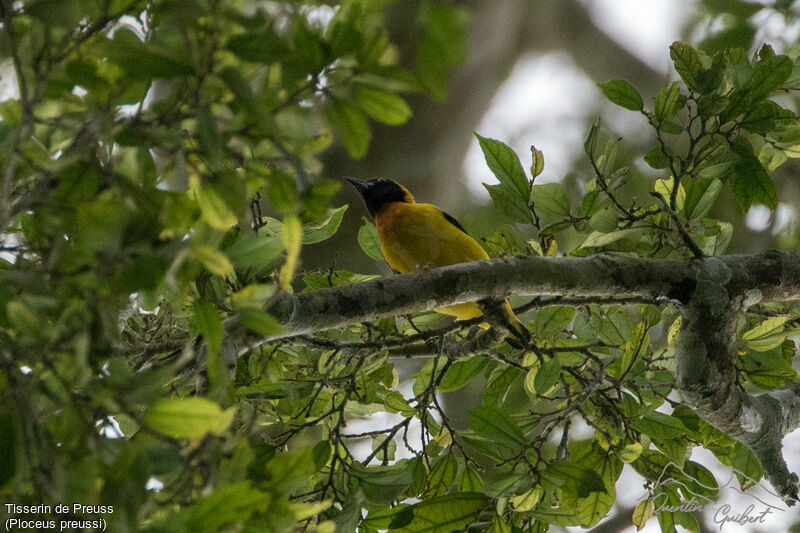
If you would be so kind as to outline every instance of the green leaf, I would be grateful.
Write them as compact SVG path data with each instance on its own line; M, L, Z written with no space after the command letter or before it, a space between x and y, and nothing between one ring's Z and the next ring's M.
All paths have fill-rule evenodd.
M469 410L470 428L498 443L512 447L517 446L523 446L528 442L518 425L503 411L493 407L480 406Z
M417 47L416 60L416 70L421 83L431 94L435 100L443 100L447 93L447 83L451 67L461 62L466 53L466 37L465 30L468 17L467 11L460 8L439 4L427 3L419 10L418 23L424 31Z
M475 492L460 492L440 496L420 502L412 506L413 514L413 520L404 527L392 531L398 533L451 533L460 529L474 521L478 514L488 504L488 499L484 494Z
M503 142L483 137L475 133L487 164L500 183L510 194L516 194L523 203L527 204L530 192L530 185L519 160L515 152Z
M608 82L599 84L599 86L605 95L611 102L624 108L634 111L641 111L643 108L643 100L639 93L628 81L617 79Z
M479 473L472 468L466 467L463 472L459 484L458 488L460 492L481 492L484 485L483 480Z
M191 397L187 398L170 398L160 400L145 412L144 421L147 427L164 434L177 438L199 438L209 433L221 433L225 431L232 420L234 413L233 408L223 411L218 404L201 397Z
M218 350L221 348L224 334L222 320L215 306L209 302L202 300L195 300L192 306L193 312L194 324L197 331L203 335L211 349Z
M698 51L688 44L680 41L676 41L670 47L670 56L673 62L676 71L689 89L695 91L699 91L697 77L703 67Z
M191 256L198 261L211 273L224 277L234 273L233 266L227 256L221 251L206 245L194 245L191 249Z
M427 488L424 493L424 497L439 496L447 493L450 488L455 482L458 467L455 456L450 452L439 459L432 467L427 480Z
M641 432L656 440L664 440L682 436L686 434L687 429L678 418L658 412L653 412L645 415L640 419L633 422L632 427Z
M171 79L182 76L192 75L194 71L191 65L178 60L175 55L170 54L151 44L142 42L134 32L126 28L121 28L114 32L113 39L101 39L98 45L98 53L104 55L107 60L123 69L131 78L140 80L163 79Z
M303 223L302 230L303 235L302 240L302 244L314 244L326 240L335 234L341 223L344 213L347 209L349 205L345 204L337 208L330 208L322 218L309 222Z
M740 483L742 491L756 484L763 476L763 470L761 464L754 455L752 451L738 441L735 442L731 465Z
M562 370L560 363L557 357L553 357L548 361L547 361L540 367L535 376L534 381L534 388L537 393L542 396L546 396L551 392L558 382L558 378L560 377Z
M380 261L384 260L384 258L380 244L380 240L375 225L373 224L365 218L363 218L364 223L360 228L358 232L358 242L362 250L373 259Z
M235 267L242 268L254 268L257 270L262 270L275 264L283 250L283 242L279 237L273 236L258 236L242 235L232 244L223 250Z
M532 145L531 148L532 159L531 170L531 175L534 179L541 174L544 168L544 158L543 153Z
M376 503L389 503L396 499L401 493L409 488L413 481L413 462L406 460L402 460L391 466L374 466L364 467L359 464L352 469L352 475L359 480L361 488L369 501Z
M739 366L748 380L761 389L769 390L792 383L799 378L791 363L791 355L794 349L790 341L785 341L787 347L786 351L790 357L786 357L783 344L765 352L748 352L739 358Z
M204 220L210 226L215 229L223 230L228 230L237 223L237 219L224 200L214 188L208 185L193 187L194 194Z
M541 475L543 481L562 490L567 496L583 498L589 496L593 492L599 492L604 493L608 491L601 477L594 471L584 466L570 462L564 461L555 461L550 463Z
M536 185L533 186L530 194L535 209L547 215L563 218L564 217L569 217L571 204L561 183L549 183L548 184Z
M604 233L609 233L617 230L619 222L619 215L616 209L608 207L596 212L589 220L589 226L594 230Z
M671 161L663 152L660 146L655 146L649 150L644 157L645 162L654 169L666 169L670 167Z
M534 321L533 328L534 332L537 339L550 339L567 327L574 317L577 311L577 308L566 306L550 306L540 309L537 313Z
M460 389L485 368L489 361L485 357L477 356L458 361L452 364L445 374L440 383L438 389L441 392L451 392Z
M719 179L701 179L693 183L687 194L684 204L684 211L689 220L695 220L704 217L712 208L723 185Z
M271 315L260 309L253 307L243 307L238 310L239 318L244 326L255 332L265 336L277 335L284 331L284 327Z
M254 488L249 480L219 487L210 494L197 500L194 504L181 510L181 517L184 522L185 531L219 531L224 529L224 525L246 519L255 513L263 512L268 508L270 501L270 494Z
M412 112L405 100L400 96L386 91L364 85L357 85L355 91L355 100L358 106L369 116L375 120L384 124L391 125L397 125L405 123L411 116Z
M581 246L582 248L593 247L600 247L605 246L626 238L638 238L644 231L640 228L627 228L607 233L603 233L598 231L594 231L588 235L586 239Z
M656 127L667 133L678 134L683 131L683 122L678 118L677 114L684 106L686 102L686 97L680 94L680 82L674 82L661 89L655 99L654 103L653 120Z
M502 184L498 185L491 185L482 183L489 193L495 206L512 220L521 223L530 223L532 216L529 208L526 202L522 200L515 191Z
M339 98L332 98L325 107L323 111L326 121L336 132L351 158L359 159L366 154L371 137L371 132L366 117L362 111L349 101Z
M748 211L753 202L761 202L771 209L775 209L777 205L777 193L773 182L766 170L758 159L753 153L750 146L741 142L734 145L734 149L740 158L732 170L731 179L731 186L738 204L744 212Z
M791 75L793 67L792 62L787 56L776 56L768 57L757 62L755 68L743 87L747 92L752 102L756 102L766 97L781 86Z

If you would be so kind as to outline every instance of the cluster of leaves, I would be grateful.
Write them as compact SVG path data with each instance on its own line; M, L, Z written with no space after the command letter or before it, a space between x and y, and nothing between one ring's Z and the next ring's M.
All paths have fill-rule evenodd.
M303 449L285 454L265 441L261 417L265 398L283 398L263 378L304 381L287 373L303 357L260 353L236 367L236 341L245 329L263 335L282 330L268 311L269 302L291 288L301 248L332 236L347 209L328 207L339 183L321 178L319 155L336 138L354 158L366 154L372 121L399 125L411 116L403 93L426 91L443 97L447 70L461 56L463 12L433 1L419 4L414 71L398 66L403 59L384 25L384 5L376 2L304 3L186 0L29 0L0 3L0 45L4 77L16 81L18 91L0 101L0 429L0 494L5 502L36 503L103 502L116 510L105 519L112 530L216 531L239 522L260 530L282 532L329 507L291 499L312 473L329 463L330 450L317 448L311 461ZM308 530L331 531L332 521L309 524ZM239 324L234 336L222 322Z
M353 158L363 156L370 142L369 118L392 126L411 115L402 93L421 90L443 97L447 70L463 56L463 12L435 2L422 2L418 13L419 37L413 73L398 67L399 49L389 42L380 3L354 0L336 5L190 0L44 0L1 3L2 47L18 79L19 95L0 103L0 246L0 496L19 503L100 502L116 510L105 518L113 531L370 531L547 530L550 524L592 526L610 511L623 463L654 483L667 474L683 486L658 485L636 512L638 525L649 519L656 497L675 503L691 496L715 497L713 475L688 458L693 446L703 445L737 470L744 486L762 475L750 451L669 399L679 319L674 309L639 300L535 299L520 308L534 339L524 352L505 345L469 351L486 334L476 320L445 325L434 312L271 342L248 344L250 339L278 334L282 328L268 310L283 292L343 286L373 277L345 271L311 272L296 280L300 250L336 233L347 206L329 207L338 184L320 178L319 154L335 137ZM600 127L593 127L585 145L593 172L576 207L561 184L536 184L544 156L534 148L530 179L505 143L478 137L489 167L500 183L488 187L496 206L515 222L485 242L492 252L556 255L567 231L579 236L574 256L602 249L658 257L721 253L730 236L724 222L706 218L726 181L745 209L754 201L773 206L768 171L793 154L797 116L766 98L791 82L794 60L763 49L753 61L735 49L709 56L677 43L672 52L685 85L669 84L646 113L638 92L623 81L602 86L613 101L642 112L657 132L658 144L646 161L672 174L654 183L652 205L622 198L626 169L616 161L617 140L600 152ZM781 307L764 308L741 323L742 381L769 389L797 378L789 363L796 324ZM440 394L459 391L480 378L487 382L480 405L469 410L469 428L456 428ZM394 358L428 357L404 395ZM677 523L697 532L695 518L681 510L657 513L664 530ZM364 225L358 239L370 257L381 258L374 227ZM351 430L362 419L373 423L368 431ZM657 410L667 403L675 408L669 416Z
M681 321L673 307L659 308L642 301L637 306L559 299L531 301L516 311L539 309L528 323L534 340L523 356L507 347L465 359L442 355L428 362L415 377L413 398L403 400L385 391L365 399L376 408L404 417L395 425L358 436L373 439L373 452L362 464L378 456L386 466L367 466L375 480L355 473L367 513L362 530L419 531L477 527L495 531L546 530L549 524L592 526L608 512L615 499L615 482L627 462L652 486L649 497L637 505L633 521L640 527L655 515L664 532L678 525L699 532L697 519L680 504L688 500L710 502L718 497L717 482L708 470L688 458L694 446L704 446L732 469L745 489L763 476L760 465L747 448L703 422L689 409L668 399L674 379L673 352ZM732 226L728 221L708 218L726 184L743 212L757 202L775 210L778 196L769 173L795 155L800 122L795 112L770 99L794 90L800 70L796 55L778 56L766 45L751 60L742 49L724 49L710 57L684 43L674 43L670 52L682 81L671 82L658 92L650 112L633 86L621 79L600 85L611 102L640 113L654 129L656 145L643 156L647 164L664 175L651 181L648 204L640 204L624 186L631 169L616 162L620 139L608 139L603 150L599 123L593 126L584 145L592 174L586 178L584 194L575 206L562 183L536 184L544 166L542 153L533 148L529 178L516 154L504 143L478 136L478 142L498 184L485 184L497 208L513 221L484 243L494 253L556 255L560 243L575 243L568 253L581 257L600 250L657 258L720 255L731 240ZM738 327L742 355L737 362L741 384L768 390L794 382L798 376L791 363L797 348L787 337L797 333L793 310L777 304L756 309ZM377 329L367 328L371 342L329 345L353 351L381 346L388 357L409 356L416 342L427 343L438 335L442 342L466 343L474 332L454 332L452 326L419 332L384 322ZM449 423L447 412L426 391L452 392L481 374L487 383L481 405L469 411L469 429L457 430ZM366 254L380 260L373 226L364 224L358 238ZM592 429L593 439L581 440L570 434L572 422L579 419ZM409 442L408 430L415 422L422 425L420 444ZM393 461L399 441L414 457ZM423 499L418 504L396 504L409 496ZM671 404L671 414L662 413L665 402ZM394 487L388 495L375 486Z

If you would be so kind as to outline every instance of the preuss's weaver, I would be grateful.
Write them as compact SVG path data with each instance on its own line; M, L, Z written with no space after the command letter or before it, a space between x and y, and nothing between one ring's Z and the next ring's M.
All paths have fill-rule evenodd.
M383 254L390 267L396 272L403 273L413 272L426 267L439 267L489 258L485 251L474 238L470 236L456 220L435 205L415 202L414 197L405 187L389 179L381 178L362 180L348 177L347 179L361 195L370 214L374 219ZM512 346L519 347L528 341L529 335L525 327L515 315L506 299L504 306L508 319L509 335L507 339ZM436 308L437 312L454 316L461 320L476 318L483 314L477 303L465 303L443 308Z

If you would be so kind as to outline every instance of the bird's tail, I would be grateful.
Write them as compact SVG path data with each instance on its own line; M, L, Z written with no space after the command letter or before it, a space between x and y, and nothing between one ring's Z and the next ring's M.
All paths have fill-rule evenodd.
M531 339L530 333L525 326L514 313L507 299L504 306L508 321L509 333L505 341L514 348L518 349L522 349L528 346Z

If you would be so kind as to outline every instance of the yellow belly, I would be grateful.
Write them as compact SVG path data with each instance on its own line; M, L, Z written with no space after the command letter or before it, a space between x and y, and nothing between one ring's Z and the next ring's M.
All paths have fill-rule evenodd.
M402 273L413 272L425 268L438 267L484 259L488 259L488 255L473 238L447 220L439 208L431 204L403 203L388 204L376 217L376 225L384 256L393 270ZM476 303L466 303L434 310L443 314L454 316L462 321L483 315Z

